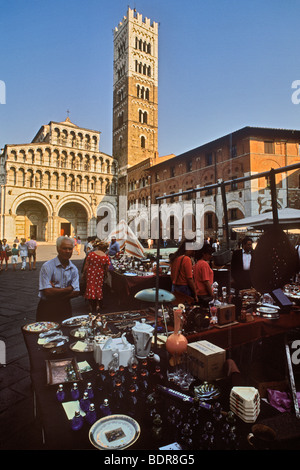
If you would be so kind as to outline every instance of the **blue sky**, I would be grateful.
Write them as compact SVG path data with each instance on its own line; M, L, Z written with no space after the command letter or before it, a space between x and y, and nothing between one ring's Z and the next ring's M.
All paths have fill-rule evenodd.
M112 154L113 31L127 11L128 5L159 24L159 127L158 142L160 155L179 154L245 126L300 129L300 104L292 103L292 82L300 80L299 37L300 2L296 0L254 0L250 1L218 0L213 1L191 0L119 0L9 0L0 0L0 80L6 84L6 104L0 104L0 149L6 144L29 143L42 125L52 121L63 121L69 108L71 120L79 126L101 131L100 151Z

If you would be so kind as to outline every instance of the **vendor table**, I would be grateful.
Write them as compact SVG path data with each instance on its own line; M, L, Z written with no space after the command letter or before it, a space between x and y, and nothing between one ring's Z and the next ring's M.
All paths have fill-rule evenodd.
M237 322L234 324L221 327L214 327L210 329L198 332L188 334L188 341L190 342L205 339L218 346L227 350L260 340L269 337L284 334L293 329L300 327L300 310L294 310L287 314L282 314L278 320L270 320L255 316L253 321L245 322Z
M156 286L156 274L146 275L139 275L131 276L119 273L115 271L108 271L108 283L112 289L118 296L119 301L119 305L127 305L129 298L132 303L134 295L141 290L146 289L152 288ZM159 288L164 289L170 291L172 286L171 279L169 275L159 275Z
M90 371L82 372L82 380L78 382L81 396L88 382L92 383L95 394L94 402L98 414L100 405L105 397L97 390L97 375L99 371L92 352L75 352L69 349L62 355L56 357L38 343L38 334L22 330L30 361L30 372L38 416L41 422L45 440L45 448L58 450L85 449L90 450L95 449L88 437L89 426L85 423L84 427L79 431L73 431L62 405L56 398L56 392L58 385L47 384L46 360L76 358L78 364L86 361L91 367ZM189 341L199 340L204 338L222 347L229 348L236 345L252 341L256 339L284 333L291 329L300 326L300 315L295 312L284 315L278 320L273 321L258 319L250 323L240 324L221 329L215 328L199 333L196 338L190 337ZM156 411L164 410L163 422L162 426L163 432L158 440L153 437L151 420L146 413L145 399L141 404L138 409L136 418L141 428L141 436L129 450L156 450L177 440L178 427L170 426L166 413L169 406L174 403L172 398L162 395ZM240 449L248 448L246 437L252 425L237 419L236 424L240 441ZM229 410L229 394L232 384L225 380L220 386L222 391L220 401L224 410ZM262 401L259 419L276 415L277 411ZM165 349L157 351L160 356L165 385L170 386L166 378L166 364ZM187 416L187 412L191 405L184 402L175 400L183 415ZM202 419L211 421L211 411L201 409ZM66 401L70 401L70 383L65 383ZM61 327L64 334L69 334L70 327ZM127 410L124 400L124 408L117 412L126 414Z

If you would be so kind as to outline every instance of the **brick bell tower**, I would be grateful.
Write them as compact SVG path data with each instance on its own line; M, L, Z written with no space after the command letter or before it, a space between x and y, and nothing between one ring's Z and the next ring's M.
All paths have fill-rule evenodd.
M158 42L158 23L152 22L134 10L128 8L127 14L114 30L114 52L113 85L113 156L118 160L119 170L118 190L119 196L119 218L126 218L127 208L127 169L132 166L144 160L155 157L158 149Z

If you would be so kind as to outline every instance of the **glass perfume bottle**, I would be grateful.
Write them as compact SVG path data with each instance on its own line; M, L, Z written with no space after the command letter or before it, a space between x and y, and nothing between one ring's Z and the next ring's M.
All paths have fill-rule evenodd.
M81 429L84 423L84 420L82 415L81 415L79 410L74 412L76 413L75 414L71 421L71 428L75 431L77 431Z
M86 414L86 418L87 422L91 425L95 423L97 419L96 410L95 411L95 406L92 402L89 407L89 409L87 413Z
M63 402L65 399L65 393L63 387L63 386L64 385L60 384L56 393L57 400L60 402Z
M81 410L85 412L86 413L88 412L90 404L90 400L87 392L84 392L83 396L80 401L80 406Z
M77 383L74 383L71 390L71 395L73 401L74 399L74 401L79 399L80 394Z
M104 399L104 401L100 406L100 410L102 417L108 416L112 414L109 404L109 403L108 399Z
M89 382L87 385L87 387L85 391L88 393L88 396L91 401L94 397L94 394L92 386L93 385Z

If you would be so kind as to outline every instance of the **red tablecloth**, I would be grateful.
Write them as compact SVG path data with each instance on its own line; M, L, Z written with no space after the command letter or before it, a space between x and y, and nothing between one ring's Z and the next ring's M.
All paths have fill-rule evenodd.
M270 320L258 317L252 322L239 323L221 328L214 327L210 329L197 333L189 334L188 337L189 342L204 340L204 339L225 349L228 349L240 346L244 344L253 342L263 338L277 335L284 334L293 329L300 327L300 310L290 311L290 314L282 314L278 320Z

